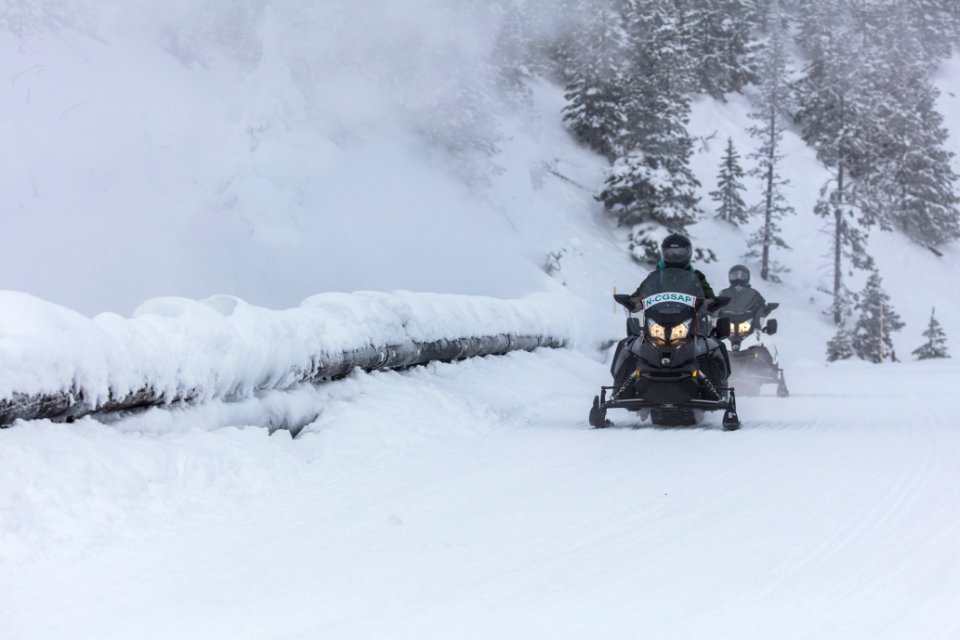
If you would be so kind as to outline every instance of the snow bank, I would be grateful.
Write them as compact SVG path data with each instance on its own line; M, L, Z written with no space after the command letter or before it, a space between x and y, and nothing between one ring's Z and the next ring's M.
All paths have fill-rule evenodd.
M407 349L417 355L425 343L498 337L508 351L518 347L509 338L530 338L556 345L572 340L577 330L568 312L569 301L558 295L538 294L512 301L480 297L401 292L391 293L319 294L306 299L299 307L278 311L257 307L231 296L219 296L200 301L178 298L157 298L142 304L130 319L109 312L91 318L20 292L0 293L0 399L0 409L9 410L12 401L22 403L29 397L64 395L68 407L79 401L91 410L137 396L146 403L167 402L183 399L240 398L262 389L285 388L307 379L330 375L324 364L346 353L372 349L373 359L384 358L383 350Z

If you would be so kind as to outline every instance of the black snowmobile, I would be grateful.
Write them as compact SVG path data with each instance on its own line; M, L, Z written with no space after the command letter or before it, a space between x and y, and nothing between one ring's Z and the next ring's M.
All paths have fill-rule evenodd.
M778 363L776 349L773 353L762 343L761 334L774 335L778 328L777 319L768 319L764 325L762 320L778 307L780 303L765 303L755 290L748 287L732 287L721 292L731 300L718 314L719 318L729 320L729 334L727 338L730 344L729 357L733 368L731 381L743 394L752 395L759 394L763 384L777 384L777 396L784 397L789 395L783 372Z
M731 366L721 339L729 328L727 320L720 320L708 336L703 329L709 326L703 306L703 290L695 273L687 269L664 268L650 275L641 286L642 305L638 309L629 295L615 295L615 299L631 313L627 321L627 337L618 344L611 369L614 385L603 387L595 398L589 416L589 423L596 428L610 426L605 417L608 409L625 409L636 412L644 419L649 418L653 424L664 426L688 426L697 424L705 411L723 410L723 430L737 430L740 426L733 389L726 386ZM631 315L643 311L642 320ZM715 304L724 302L718 298Z

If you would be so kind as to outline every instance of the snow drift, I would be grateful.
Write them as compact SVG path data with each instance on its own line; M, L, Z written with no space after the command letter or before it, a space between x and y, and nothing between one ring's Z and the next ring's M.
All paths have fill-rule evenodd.
M110 313L90 318L22 293L4 292L0 294L0 307L10 310L0 320L0 425L18 418L70 417L98 410L126 408L185 400L238 399L266 389L284 389L302 381L338 377L358 367L367 370L389 368L567 344L576 333L569 314L557 313L566 303L561 297L541 293L521 300L507 301L490 298L402 292L392 293L321 294L308 298L298 308L276 311L254 306L234 297L220 296L201 301L164 297L145 302L130 319Z

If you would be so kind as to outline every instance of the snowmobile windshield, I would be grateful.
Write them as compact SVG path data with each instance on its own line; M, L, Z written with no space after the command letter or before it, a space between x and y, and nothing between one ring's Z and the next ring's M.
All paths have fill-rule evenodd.
M664 268L651 273L640 286L639 294L642 299L645 317L655 319L659 324L670 325L679 324L695 316L698 302L704 295L698 276L690 269Z
M747 287L732 287L721 292L719 296L726 296L730 297L730 302L722 307L719 313L720 317L747 315L752 315L760 311L763 303L761 298L755 290Z

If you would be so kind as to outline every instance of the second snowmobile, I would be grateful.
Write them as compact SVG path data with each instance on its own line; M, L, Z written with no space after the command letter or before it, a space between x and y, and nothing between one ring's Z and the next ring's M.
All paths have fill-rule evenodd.
M729 357L732 367L731 381L744 395L758 395L764 384L777 384L777 396L784 397L789 395L783 371L779 364L775 347L772 352L762 341L762 334L772 336L778 331L777 319L762 320L778 307L779 303L767 303L751 288L733 288L723 291L731 300L719 313L719 318L729 321Z

